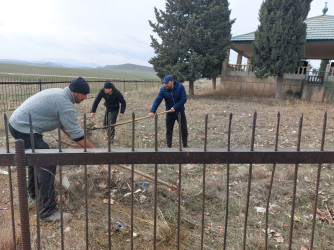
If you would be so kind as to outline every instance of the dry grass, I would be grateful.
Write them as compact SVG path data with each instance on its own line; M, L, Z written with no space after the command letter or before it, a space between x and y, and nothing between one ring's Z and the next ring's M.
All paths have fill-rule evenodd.
M277 111L281 113L279 148L296 148L300 116L304 116L301 148L320 148L322 127L324 112L328 111L328 118L325 148L334 148L334 130L333 105L328 103L313 103L292 99L280 101L272 99L230 97L206 89L210 86L205 81L197 85L195 97L189 97L186 107L190 147L204 148L204 115L209 114L208 131L208 147L227 147L228 115L233 114L231 137L231 148L250 148L253 116L257 111L257 121L255 143L255 149L265 147L274 148L277 117ZM199 248L200 240L203 165L189 164L182 167L182 183L183 187L182 200L181 248ZM226 165L207 165L206 177L205 242L206 249L220 249L223 243L223 233L220 228L224 228L226 189ZM271 202L269 228L277 233L269 241L270 249L286 249L288 242L294 172L295 165L277 165ZM107 205L102 202L107 197L106 182L106 166L88 166L89 172L89 243L91 248L104 249L108 246L107 227ZM311 230L315 185L317 166L300 165L297 186L296 215L293 249L308 248ZM72 186L67 195L65 210L73 212L73 219L65 224L65 247L73 249L82 249L85 245L85 225L83 172L77 167L68 166L63 168ZM263 249L265 214L256 212L255 207L265 207L272 167L271 165L253 165L252 182L247 233L247 245L249 249ZM229 222L227 243L230 249L240 249L242 245L243 228L249 165L231 165L230 186ZM112 249L129 249L130 199L123 196L129 192L130 176L128 172L114 168L112 184L116 191L112 208L112 220L113 226ZM158 243L159 249L176 249L177 197L175 193L159 185L159 198ZM135 196L135 232L139 233L135 240L136 249L152 248L153 230L153 183L149 183L148 189ZM154 87L145 91L129 92L124 93L127 104L126 115L117 122L131 120L134 111L136 118L147 115L158 90ZM334 182L332 165L323 165L318 206L320 210L334 214L334 203L332 198ZM145 119L136 124L135 148L154 147L154 119ZM329 249L334 240L333 231L333 223L319 216L316 227L315 249ZM59 223L42 224L43 249L59 249ZM116 127L115 147L131 147L131 124ZM178 166L170 165L159 165L159 179L171 183L176 182L178 177ZM98 147L107 147L104 130L89 130L89 138ZM158 133L159 147L165 147L165 126L164 117L160 116L158 123ZM101 103L97 111L97 117L93 120L88 120L89 127L102 125L104 109ZM81 119L84 113L89 114L93 99L89 100L77 106ZM154 168L150 165L136 165L136 169L154 176ZM56 132L43 135L49 144L56 148ZM113 225L117 220L125 224L125 228L117 231ZM178 145L177 130L179 125L175 125L174 148ZM5 178L1 176L1 191L8 187L2 183ZM8 204L8 199L0 198L1 205ZM137 175L135 181L148 181ZM139 194L145 195L146 200L141 202ZM164 106L163 102L157 112L163 111ZM277 235L281 235L283 242L279 241ZM0 140L1 145L4 149L4 141ZM5 191L3 197L8 197Z

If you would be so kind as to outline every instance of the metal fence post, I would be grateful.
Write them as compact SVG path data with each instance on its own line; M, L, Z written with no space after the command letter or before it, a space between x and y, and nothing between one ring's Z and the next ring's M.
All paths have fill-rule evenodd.
M25 158L24 145L24 141L21 139L15 141L15 150L16 154L15 155L17 170L18 191L19 203L20 222L22 242L22 250L31 250L30 239L29 219L28 206L27 188L26 173Z

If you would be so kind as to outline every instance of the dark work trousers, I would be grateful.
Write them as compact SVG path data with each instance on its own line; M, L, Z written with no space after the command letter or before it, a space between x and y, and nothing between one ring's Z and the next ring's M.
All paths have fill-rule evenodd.
M181 129L182 141L183 147L187 147L188 146L187 141L188 136L187 123L185 112L171 112L173 113L167 113L166 116L166 135L167 145L168 147L172 147L173 128L174 128L175 121L178 121L178 114L180 113L181 115Z
M56 173L56 166L36 166L38 188L39 208L40 218L45 218L53 214L56 210L56 205L54 193L54 180ZM9 124L9 129L12 136L16 139L20 139L24 140L24 145L25 149L31 149L31 145L30 134L22 133L16 130ZM35 199L35 193L34 174L33 167L29 165L28 170L28 194L31 198ZM34 135L34 145L35 149L49 149L48 145L43 139L43 135L35 133Z
M104 119L104 126L108 126L108 123L109 113L111 114L110 117L110 123L111 125L115 124L117 119L118 113L118 111L108 111L108 109L106 109ZM111 128L111 141L115 140L114 139L115 134L115 130L113 126Z

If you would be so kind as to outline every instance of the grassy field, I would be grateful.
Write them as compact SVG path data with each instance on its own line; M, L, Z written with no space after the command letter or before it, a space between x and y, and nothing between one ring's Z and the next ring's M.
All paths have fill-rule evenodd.
M132 80L159 80L154 71L153 68L138 65L128 64L113 66L97 68L74 68L58 67L54 67L35 65L14 64L4 63L0 63L0 79L11 78L16 77L16 79L46 78L58 76L59 77L64 76L71 77L75 77L79 76L91 78L113 79Z
M189 97L186 106L189 134L189 146L195 148L204 148L204 117L208 113L208 148L227 148L228 116L233 113L231 141L232 151L236 148L250 148L253 116L257 111L257 121L255 141L255 149L268 148L274 149L277 111L281 112L281 120L279 140L279 151L283 148L296 148L299 122L300 116L304 117L301 148L320 149L323 115L328 111L328 118L325 148L334 148L334 128L333 105L328 103L312 103L294 99L279 100L271 99L227 97L210 90L210 84L195 84L195 96ZM294 165L277 165L275 174L269 216L269 226L270 232L269 249L288 249L288 243L294 172ZM200 243L202 184L203 165L188 164L182 166L182 197L181 249L199 249ZM226 191L226 165L211 164L207 166L204 249L221 249L223 245ZM108 245L107 228L107 204L103 203L107 197L106 186L107 166L88 166L89 180L89 241L91 249L106 249ZM309 249L317 166L300 164L299 168L295 214L293 249ZM66 193L65 210L73 213L73 218L65 223L65 249L81 249L85 247L85 230L83 168L79 166L64 166L64 171L71 185L70 190ZM247 249L263 249L265 216L263 212L258 212L257 207L265 207L272 165L253 165L253 171L247 232ZM112 236L112 249L130 249L130 198L126 196L129 191L129 173L112 165L112 180L114 192L112 211L113 232ZM249 165L236 164L231 166L230 181L229 225L227 233L227 249L241 249ZM334 199L334 174L333 165L323 164L318 205L319 213L317 217L314 249L331 249L334 241ZM136 195L135 207L134 230L138 235L135 239L135 249L151 249L153 233L153 204L154 184L146 179L136 175L135 182L145 181L149 183L146 189ZM176 249L177 217L177 194L163 186L159 186L158 201L159 212L158 219L158 249ZM137 117L146 116L158 91L158 87L123 92L127 105L126 113L118 122L130 120L133 111ZM145 119L136 123L135 148L154 148L154 119ZM60 222L50 224L46 223L41 224L42 249L60 249ZM131 124L117 127L114 148L131 147ZM178 179L178 166L161 164L158 168L158 179L174 184ZM9 207L8 176L0 175L0 207ZM89 130L89 138L98 148L107 148L106 133L101 130ZM0 211L0 224L4 237L10 238L10 210ZM101 103L97 111L96 118L87 120L88 128L102 125L104 109ZM159 147L165 147L165 117L159 117L158 125ZM84 113L89 114L93 99L90 99L77 106L81 122ZM57 148L56 131L43 135L52 148ZM135 165L138 170L154 176L154 165ZM31 239L36 239L34 208L30 212L32 231ZM5 148L3 124L0 124L0 148ZM177 147L178 143L176 123L172 147ZM116 227L115 222L123 222L124 228L120 229ZM160 104L158 112L164 111L164 105ZM32 248L36 248L36 242L32 240ZM9 146L14 147L12 137ZM16 184L14 180L15 193L16 197ZM18 209L16 205L16 219Z

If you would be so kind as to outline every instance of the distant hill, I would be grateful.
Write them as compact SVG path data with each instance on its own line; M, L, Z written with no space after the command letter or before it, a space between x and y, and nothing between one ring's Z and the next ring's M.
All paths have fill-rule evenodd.
M122 71L127 72L142 72L151 73L155 74L153 67L142 66L133 64L123 64L121 65L108 65L103 68L108 69L110 69Z
M45 76L66 76L75 77L80 76L85 77L104 78L113 79L136 80L159 80L155 72L152 67L149 67L132 64L112 65L101 67L65 67L61 65L55 63L51 63L45 62L41 63L20 61L13 61L7 60L2 63L0 59L0 74L20 75Z

